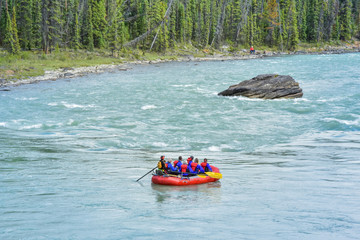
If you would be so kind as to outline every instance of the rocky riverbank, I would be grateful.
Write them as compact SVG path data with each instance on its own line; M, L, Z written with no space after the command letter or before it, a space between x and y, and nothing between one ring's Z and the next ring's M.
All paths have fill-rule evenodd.
M151 60L152 61L147 60L131 61L121 64L108 64L86 67L80 67L76 68L68 67L50 71L45 71L44 75L32 77L24 79L14 79L10 80L0 79L0 91L7 91L10 87L19 86L19 85L36 83L42 81L53 81L58 79L73 78L80 77L89 74L97 74L105 72L126 71L132 68L133 65L157 64L161 63L179 61L177 62L195 61L193 62L206 61L215 61L238 60L252 59L264 57L264 54L259 54L252 55L244 55L240 54L236 55L211 55L203 57L195 57L192 55L185 55L175 58L177 59Z
M130 61L120 64L108 64L86 67L76 67L78 68L67 67L50 71L45 71L44 75L21 79L11 79L9 80L0 78L0 91L5 91L10 90L10 87L19 86L19 85L35 83L42 81L48 81L60 79L80 77L89 74L94 74L106 72L125 71L131 69L133 65L146 64L154 64L177 61L181 62L192 61L196 62L203 61L215 61L238 60L244 60L268 57L287 55L310 54L340 54L356 52L360 52L360 47L358 43L344 47L335 47L331 46L322 48L311 48L304 50L292 52L278 52L263 50L257 50L255 54L250 54L245 49L236 53L230 53L207 55L200 57L196 57L193 55L182 55L175 58L160 60L144 60Z

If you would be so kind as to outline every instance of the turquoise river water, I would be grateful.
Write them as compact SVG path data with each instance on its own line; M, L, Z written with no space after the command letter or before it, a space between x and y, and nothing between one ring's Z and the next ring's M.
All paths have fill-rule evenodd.
M0 239L266 239L360 239L360 53L337 55L301 55L238 61L190 62L135 66L129 71L89 75L81 78L44 82L16 87L7 92L0 92ZM220 168L223 178L219 182L189 187L165 187L151 184L150 174L138 182L135 181L155 166L159 158L163 154L174 159L181 155L187 158L190 154L201 159L207 157L210 163ZM263 73L274 73L290 75L301 84L304 94L303 98L288 100L258 100L239 97L220 97L216 94L231 85Z

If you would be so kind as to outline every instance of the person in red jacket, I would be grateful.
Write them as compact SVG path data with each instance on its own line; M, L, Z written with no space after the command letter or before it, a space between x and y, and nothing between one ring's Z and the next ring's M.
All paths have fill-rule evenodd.
M255 54L255 51L253 46L251 46L250 49L250 54Z

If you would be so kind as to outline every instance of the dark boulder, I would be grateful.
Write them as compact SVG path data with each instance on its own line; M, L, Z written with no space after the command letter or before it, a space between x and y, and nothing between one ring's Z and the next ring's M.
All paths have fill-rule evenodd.
M243 96L251 98L273 99L280 98L299 98L303 96L302 90L299 85L291 76L286 75L266 74L262 74L264 75L259 75L249 80L243 81L238 84L230 86L228 89L218 93L218 95L225 96Z

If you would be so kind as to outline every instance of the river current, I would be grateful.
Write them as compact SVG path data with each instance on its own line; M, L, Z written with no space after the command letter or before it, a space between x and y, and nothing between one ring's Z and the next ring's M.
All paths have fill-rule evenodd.
M0 239L263 239L360 239L360 53L338 55L300 55L237 61L181 62L136 66L127 71L88 75L80 78L44 82L16 87L7 92L0 92ZM185 158L191 155L200 159L208 158L210 163L220 168L223 178L219 182L189 187L171 187L152 185L150 173L138 182L136 180L155 167L161 154L175 160L180 154ZM266 73L291 75L305 92L303 98L286 100L262 100L239 97L219 97L217 93L236 83Z

